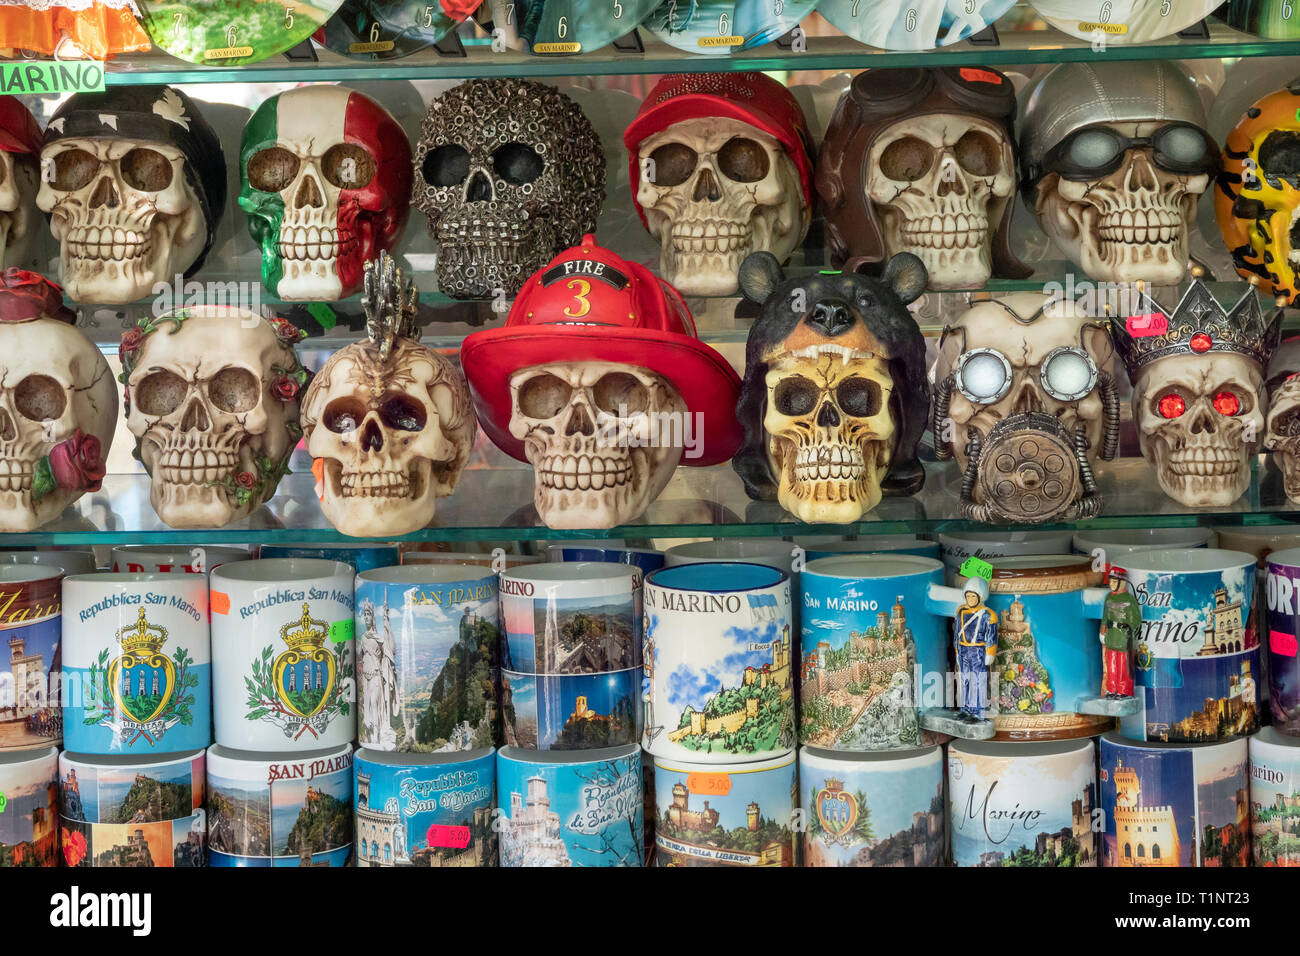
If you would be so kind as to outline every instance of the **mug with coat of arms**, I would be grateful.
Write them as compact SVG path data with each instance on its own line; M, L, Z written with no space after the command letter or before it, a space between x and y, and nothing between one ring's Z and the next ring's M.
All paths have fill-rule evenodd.
M209 636L207 580L201 575L182 573L106 573L76 574L64 579L65 631L64 636L65 692L65 744L70 751L91 754L155 754L204 749L211 741L211 653Z
M350 744L356 734L356 685L354 669L354 571L345 563L315 559L283 558L237 562L215 569L210 577L212 625L215 742L227 747L271 753L289 753Z

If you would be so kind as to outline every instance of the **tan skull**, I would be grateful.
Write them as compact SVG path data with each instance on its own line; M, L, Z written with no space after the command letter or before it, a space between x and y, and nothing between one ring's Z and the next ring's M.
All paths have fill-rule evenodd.
M876 506L882 498L881 482L889 470L897 424L889 404L894 385L888 369L888 357L873 350L861 350L833 344L820 344L783 354L772 361L766 376L768 395L764 423L773 470L779 475L778 499L782 507L804 522L851 523Z
M512 407L509 432L524 443L527 458L535 471L535 506L544 523L551 528L607 528L627 523L642 514L667 485L682 455L687 415L686 403L670 381L646 369L594 361L550 364L519 369L510 379Z
M303 399L302 420L308 452L323 464L317 489L326 518L342 533L360 536L405 534L427 526L434 516L437 498L451 495L468 460L477 425L465 380L455 367L435 351L411 339L398 339L385 363L376 344L369 341L355 343L335 353L314 378Z
M38 214L35 205L38 175L37 167L33 159L24 155L0 150L0 268L23 265L30 245L37 232Z
M810 212L803 200L800 179L794 164L775 138L739 120L721 117L686 119L648 137L638 147L642 172L637 197L651 233L661 244L660 274L686 295L735 295L739 265L752 251L770 251L783 263L802 242L810 223Z
M880 220L888 257L904 251L920 256L930 275L931 289L976 288L984 286L992 274L992 241L1016 186L1012 144L1002 129L992 122L969 116L938 114L911 118L888 127L874 140L868 160L866 189Z
M1286 497L1294 502L1300 502L1300 376L1287 379L1272 392L1269 405L1264 443L1265 448L1272 453L1282 472Z

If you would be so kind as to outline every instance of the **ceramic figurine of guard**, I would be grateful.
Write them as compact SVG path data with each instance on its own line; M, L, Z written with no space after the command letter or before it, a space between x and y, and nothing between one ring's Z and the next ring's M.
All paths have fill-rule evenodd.
M366 338L335 352L314 377L303 398L301 420L323 510L330 522L345 534L361 536L408 534L426 526L433 517L437 499L452 494L467 462L477 427L467 386L460 372L434 349L418 344L417 291L385 251L365 266L363 306L367 317Z
M983 577L973 576L966 579L964 586L964 604L958 608L954 618L954 640L957 666L956 679L957 706L960 720L966 723L975 724L985 721L990 704L989 681L990 670L996 656L998 636L997 615L986 603L989 591L988 583Z

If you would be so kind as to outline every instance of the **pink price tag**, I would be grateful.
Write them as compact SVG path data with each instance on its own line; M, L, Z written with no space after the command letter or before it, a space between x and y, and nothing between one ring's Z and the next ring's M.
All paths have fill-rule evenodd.
M466 826L459 826L434 824L429 827L427 835L427 845L431 847L463 849L469 846L471 838L470 829Z
M1297 657L1297 640L1296 636L1282 632L1270 631L1270 650L1274 653L1287 657Z
M1126 321L1126 329L1130 335L1136 338L1141 337L1157 336L1166 334L1168 330L1168 318L1160 313L1148 313L1130 316Z

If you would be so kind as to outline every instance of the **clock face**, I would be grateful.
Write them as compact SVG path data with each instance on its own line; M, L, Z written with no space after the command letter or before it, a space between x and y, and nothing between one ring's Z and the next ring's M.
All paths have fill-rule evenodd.
M666 0L657 6L643 23L644 27L658 39L677 48L695 53L724 55L733 50L755 47L774 40L786 34L818 6L818 0Z
M338 11L324 26L324 45L332 51L357 59L393 59L409 55L434 45L475 12L481 0L353 0L345 0Z
M225 66L258 62L286 51L307 39L333 15L342 0L162 0L136 0L141 22L155 45L169 54L192 63Z
M541 56L595 51L629 33L643 22L655 6L657 0L484 0L484 10L490 9L494 38L502 40L509 48L525 50Z
M1055 28L1075 37L1089 40L1103 35L1108 43L1144 43L1170 36L1196 24L1221 4L1221 0L1031 0L1032 7Z
M846 35L877 48L895 50L926 50L948 45L966 39L992 25L1015 5L1016 0L824 0L817 9L828 21Z
M1295 0L1234 0L1229 4L1225 17L1226 22L1234 28L1256 36L1273 39L1291 39L1300 38L1300 3Z

